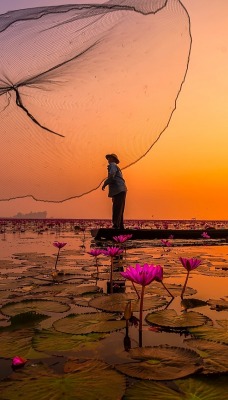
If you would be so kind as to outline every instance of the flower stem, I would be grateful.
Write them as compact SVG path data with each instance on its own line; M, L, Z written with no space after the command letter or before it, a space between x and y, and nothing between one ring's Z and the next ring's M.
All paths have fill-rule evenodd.
M58 251L55 264L55 270L57 270L57 265L59 257L60 249L59 247Z
M126 323L126 336L128 336L129 328L129 321L127 318Z
M169 294L173 299L174 297L170 291L168 289L163 282L164 281L160 281L164 288Z
M189 277L190 271L188 271L187 274L185 282L181 293L181 298L183 301L183 296L186 288L187 282Z
M111 257L111 261L110 274L110 293L113 294L113 257Z
M132 280L132 284L135 291L137 295L138 299L140 299L140 297L138 292L133 281Z
M95 264L97 273L98 275L98 258L99 257L95 256Z
M140 305L140 313L139 330L139 347L142 347L142 327L143 311L143 304L144 294L145 286L142 286L141 294Z

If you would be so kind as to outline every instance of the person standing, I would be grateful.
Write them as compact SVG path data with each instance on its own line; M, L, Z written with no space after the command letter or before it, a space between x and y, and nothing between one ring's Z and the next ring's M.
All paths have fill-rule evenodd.
M105 188L108 184L109 188L108 197L112 197L112 223L114 229L124 229L123 215L124 215L125 204L127 188L121 171L117 164L120 162L116 154L111 153L105 156L108 162L108 175L107 179L103 182L102 190L105 190Z

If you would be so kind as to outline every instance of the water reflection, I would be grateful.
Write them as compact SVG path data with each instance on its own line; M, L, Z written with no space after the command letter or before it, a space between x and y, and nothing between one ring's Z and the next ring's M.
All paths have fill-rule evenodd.
M133 265L138 262L160 264L164 267L165 274L164 279L166 285L170 284L183 285L185 274L178 262L180 256L201 258L203 266L201 270L192 273L189 279L188 285L195 290L195 294L186 295L182 303L179 295L172 299L163 293L169 303L160 309L173 309L179 314L190 310L197 305L197 310L212 320L216 327L216 319L227 319L227 311L212 310L206 301L210 299L220 299L227 296L227 270L221 268L228 262L228 250L226 244L192 246L191 242L173 240L174 244L170 252L164 252L158 241L133 241L128 245L126 253L113 260L114 273L124 270L127 265ZM36 261L38 256L48 257L48 262L54 266L55 256L52 243L55 239L68 243L66 255L62 259L61 269L66 273L69 269L83 279L87 277L89 283L94 285L94 281L105 293L109 293L108 280L100 280L99 276L93 277L94 265L89 254L84 249L89 250L94 243L89 230L82 231L60 225L51 226L40 234L41 226L37 224L34 230L28 229L26 223L18 225L18 230L13 233L8 226L4 226L4 230L1 235L2 240L0 265L1 269L1 285L22 282L20 278L28 279L28 268L35 277L47 274L50 269L49 265L45 264L45 258L40 258L40 269L36 276ZM129 319L125 329L120 332L113 332L106 339L102 340L96 353L91 350L80 354L85 354L89 357L98 357L109 363L126 362L130 349L140 346L155 346L166 344L173 346L186 347L187 345L183 340L190 335L185 330L168 332L147 324L145 320L146 315L154 310L147 310L143 315L143 325L141 334L137 327L139 313L137 312ZM128 282L114 279L113 290L120 293L128 293L134 290ZM99 260L99 272L109 272L110 260L101 256ZM76 311L83 313L97 310L85 307L78 307ZM206 273L216 271L215 266L218 267L217 271L221 276L206 275ZM0 290L0 303L8 301L2 297L4 290ZM32 285L29 281L26 287L27 291ZM29 293L25 296L35 296L33 292ZM12 261L12 265L5 264L8 260ZM42 281L37 280L37 285L41 285ZM20 259L16 258L15 254L20 254ZM51 292L51 296L55 297L57 295ZM76 279L73 286L77 286ZM50 284L47 290L51 290ZM85 297L81 300L86 302ZM119 318L123 317L120 313Z

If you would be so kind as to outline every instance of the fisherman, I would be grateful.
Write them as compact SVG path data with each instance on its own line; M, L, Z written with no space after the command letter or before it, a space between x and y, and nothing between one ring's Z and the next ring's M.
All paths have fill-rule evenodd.
M103 191L108 184L109 190L108 197L112 197L112 224L114 229L124 229L123 216L125 207L125 203L127 188L121 171L117 164L120 162L116 154L111 153L105 156L108 162L108 166L107 167L108 171L108 175L107 179L103 183L102 189Z

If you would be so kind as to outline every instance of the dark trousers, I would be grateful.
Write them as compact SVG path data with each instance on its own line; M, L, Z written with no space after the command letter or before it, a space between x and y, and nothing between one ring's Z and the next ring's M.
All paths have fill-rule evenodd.
M126 193L127 192L123 191L112 197L113 206L112 209L112 218L113 228L120 229L124 229L123 218L124 211L125 205Z

